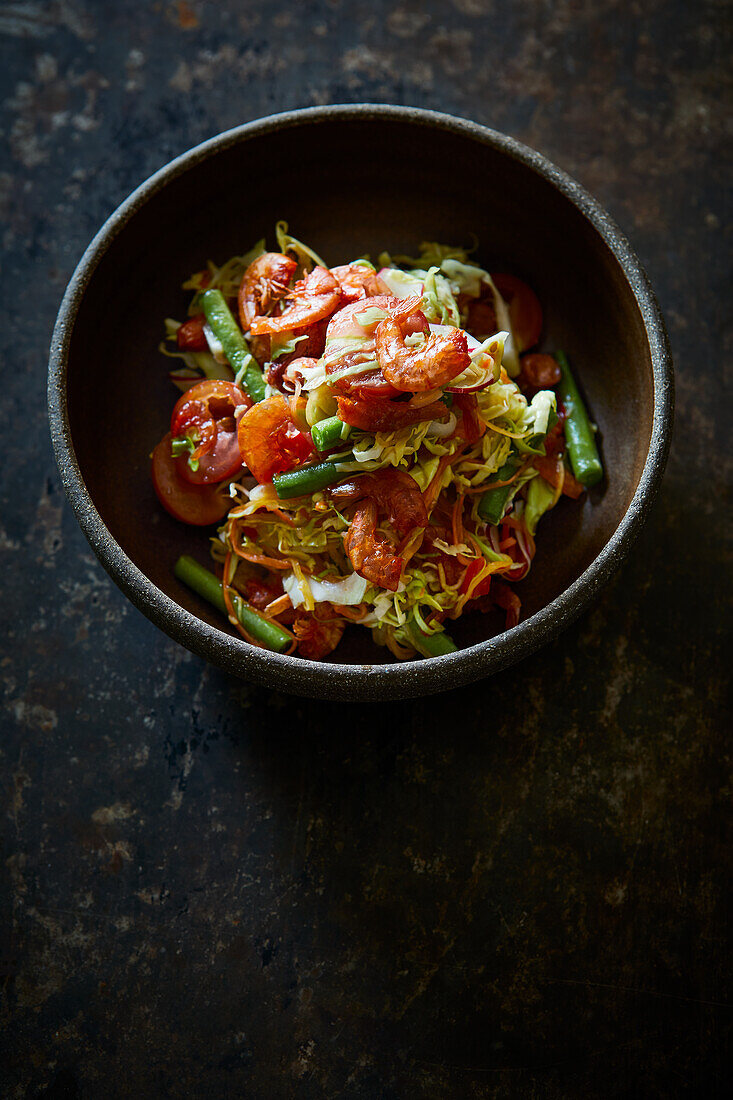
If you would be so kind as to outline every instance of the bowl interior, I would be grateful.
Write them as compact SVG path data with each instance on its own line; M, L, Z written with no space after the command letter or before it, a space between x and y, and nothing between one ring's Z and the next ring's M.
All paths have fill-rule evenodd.
M502 149L450 131L395 118L326 118L245 138L198 161L141 205L107 249L88 284L75 320L68 355L68 402L71 438L87 488L102 519L124 551L148 578L173 600L213 626L227 629L219 616L175 579L171 567L182 552L208 561L208 532L179 525L158 506L149 477L149 454L167 427L176 392L168 378L170 363L158 351L165 316L184 318L188 296L179 285L210 258L220 263L264 236L274 248L274 222L286 218L291 230L334 265L369 252L374 259L382 249L413 254L423 239L466 244L478 238L477 259L490 270L514 272L535 288L546 314L543 347L566 349L597 426L607 480L580 503L564 499L540 524L537 555L529 578L518 587L526 619L563 592L592 562L624 517L642 473L651 437L653 418L653 377L649 344L639 307L617 259L578 208L543 176ZM376 663L391 660L389 653L373 645L367 632L351 627L336 656L341 663ZM473 614L450 626L459 645L471 644L500 632L501 620Z

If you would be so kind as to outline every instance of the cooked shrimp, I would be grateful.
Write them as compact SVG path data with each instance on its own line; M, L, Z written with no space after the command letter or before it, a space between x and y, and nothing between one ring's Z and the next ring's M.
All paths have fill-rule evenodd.
M396 552L396 547L387 539L377 535L378 510L384 513L398 535L404 537L416 528L425 527L429 519L420 489L412 477L404 471L383 469L372 473L362 475L349 482L345 482L330 491L331 497L338 502L364 502L355 513L345 540L345 548L354 569L369 581L394 592L399 584L404 562Z
M243 330L247 332L256 318L268 313L274 304L288 293L289 285L297 267L297 261L281 253L265 253L256 259L247 267L241 283L238 298L239 316Z
M420 407L379 397L372 397L365 385L358 388L357 396L337 396L340 419L351 426L364 431L376 432L393 431L427 420L445 421L450 414L447 406L440 400Z
M408 331L427 331L427 322L418 309L421 299L415 296L404 299L399 299L390 294L381 293L349 303L335 313L328 324L327 341L329 345L337 340L358 339L372 340L371 344L367 345L370 351L374 351L374 337L381 321L392 312L405 319L405 325L413 325ZM413 326L417 319L418 328ZM376 311L382 311L380 316Z
M412 347L406 346L407 325L415 332L415 323L406 301L399 310L394 311L380 323L376 331L376 354L382 373L389 383L399 390L418 393L441 388L469 366L470 360L465 333L458 329L445 333L427 335L423 343Z
M309 458L314 453L310 435L302 432L293 417L293 412L290 403L279 393L253 405L246 411L251 414L248 418L246 413L240 417L237 430L239 450L243 460L253 475L262 483L270 482L275 474L288 470Z
M326 370L329 375L346 368L362 364L374 364L371 368L335 381L331 386L333 393L348 395L354 392L384 397L397 396L399 391L386 380L381 370L376 364L375 334L380 324L390 312L404 309L410 311L410 318L406 325L414 331L422 330L429 331L424 315L417 310L420 301L417 297L401 300L391 295L381 294L353 302L339 310L330 320L326 335Z
M395 554L395 549L388 540L377 536L377 508L374 500L370 500L355 512L345 542L345 548L354 570L376 585L391 591L396 591L399 586L403 565L403 559Z
M298 655L308 660L320 660L334 650L341 639L346 625L343 619L336 618L328 604L318 605L313 613L296 610L292 631L298 640ZM321 613L330 617L324 619L318 618Z
M350 303L362 299L376 296L389 294L389 288L374 271L359 264L347 264L330 269L331 273L340 284L343 303Z
M366 499L372 500L386 516L400 536L405 536L416 527L425 527L429 521L422 494L415 480L404 470L393 468L384 468L373 472L361 475L350 481L345 481L330 491L330 495L334 500L356 502Z
M253 320L249 330L256 336L277 333L305 327L330 315L338 306L341 300L341 291L339 283L327 269L317 266L294 285L288 293L284 310L280 315L267 317L259 316Z

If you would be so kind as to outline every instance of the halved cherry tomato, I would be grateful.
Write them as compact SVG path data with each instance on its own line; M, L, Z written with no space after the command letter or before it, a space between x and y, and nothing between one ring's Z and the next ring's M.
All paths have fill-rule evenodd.
M506 273L492 273L492 280L508 307L512 328L521 352L530 348L537 343L541 335L543 319L542 309L536 296L529 286L514 275Z
M196 384L183 394L174 408L171 420L171 435L175 438L189 437L198 443L190 456L198 461L198 468L192 470L188 454L176 458L180 475L191 484L213 484L233 476L243 466L237 443L237 428L234 413L239 406L251 407L251 399L233 383L221 380L207 380Z
M518 381L523 389L529 386L539 390L553 387L561 381L561 368L553 356L541 353L530 353L521 357L521 372Z
M182 479L178 471L178 461L171 456L171 436L168 432L154 450L152 457L152 478L155 491L161 504L174 518L191 525L206 526L216 523L224 517L232 503L212 486L194 486Z
M275 395L252 406L239 420L238 433L238 442L241 458L260 483L271 482L274 475L293 469L316 453L309 433L301 431L293 418L289 404L283 396Z
M200 313L181 325L177 331L177 344L180 349L186 351L208 351L208 345L204 332L204 326L206 319L204 314Z

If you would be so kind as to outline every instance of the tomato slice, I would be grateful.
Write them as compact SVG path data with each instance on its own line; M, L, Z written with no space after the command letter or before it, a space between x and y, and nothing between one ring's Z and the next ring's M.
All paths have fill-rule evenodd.
M161 504L176 519L189 524L199 526L208 526L221 520L228 512L231 502L214 488L204 485L197 487L192 485L181 478L178 469L178 461L171 456L171 434L167 433L154 450L152 457L152 478L155 491Z
M530 388L537 390L551 388L557 385L561 379L561 371L559 365L553 356L542 353L531 353L522 356L521 363L521 372L517 381L521 388L525 389Z
M519 345L517 350L521 352L531 348L539 341L542 329L543 319L542 308L533 290L525 283L514 275L506 273L492 273L491 277L497 289L507 304L513 331Z
M294 420L288 403L284 397L276 395L255 404L240 418L238 428L238 441L241 458L260 483L268 483L277 474L293 469L315 454L310 433L302 432Z
M183 323L177 331L177 345L182 351L208 351L208 344L204 333L205 315L200 313Z
M188 455L184 454L175 459L180 476L193 485L214 484L231 477L241 468L242 462L237 443L236 409L241 406L248 407L252 405L251 399L232 382L221 380L205 380L191 387L179 400L173 410L171 421L171 436L176 439L188 439L197 444L190 455L198 464L193 470Z

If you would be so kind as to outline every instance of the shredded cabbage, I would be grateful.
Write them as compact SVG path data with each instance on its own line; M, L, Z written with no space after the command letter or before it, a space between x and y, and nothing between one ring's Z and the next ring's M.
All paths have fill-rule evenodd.
M286 355L291 354L296 350L299 343L307 339L307 334L304 334L296 336L293 332L287 331L271 335L270 359L274 361Z
M554 505L556 498L554 489L541 477L535 477L530 482L527 493L524 515L524 521L531 535L535 534L539 519Z
M313 577L298 580L294 573L285 574L283 578L283 587L288 594L294 607L302 606L308 599L304 588L308 587L313 600L316 604L325 602L345 606L354 606L362 603L369 585L367 580L355 572L337 581L319 580Z
M422 296L424 287L424 280L413 273L405 272L397 268L384 268L380 270L380 277L394 296L400 299L415 296Z
M551 412L557 412L557 402L555 392L548 390L543 390L535 394L527 410L527 419L533 435L545 435L548 430L548 424Z
M299 263L305 270L311 270L313 266L329 267L324 260L315 252L296 238L288 234L288 222L281 221L276 224L276 234L279 251L283 253L291 252L295 253Z

